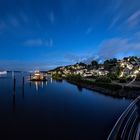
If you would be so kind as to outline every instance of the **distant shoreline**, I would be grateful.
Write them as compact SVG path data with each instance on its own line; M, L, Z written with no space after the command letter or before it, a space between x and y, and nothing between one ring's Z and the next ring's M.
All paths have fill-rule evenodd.
M87 84L82 81L78 82L77 81L73 81L65 79L66 81L70 83L81 87L84 88L95 91L99 92L106 95L120 98L125 98L134 99L140 95L140 87L136 87L124 86L123 88L123 86L112 83L101 83Z

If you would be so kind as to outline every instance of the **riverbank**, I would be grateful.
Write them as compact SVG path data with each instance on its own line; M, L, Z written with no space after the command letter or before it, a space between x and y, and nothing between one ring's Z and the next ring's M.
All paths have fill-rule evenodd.
M95 91L99 92L103 94L115 97L121 98L125 98L134 99L140 95L140 87L130 86L126 86L113 83L104 83L100 82L88 81L84 80L78 81L70 80L66 79L69 83L74 84L81 87L89 89Z

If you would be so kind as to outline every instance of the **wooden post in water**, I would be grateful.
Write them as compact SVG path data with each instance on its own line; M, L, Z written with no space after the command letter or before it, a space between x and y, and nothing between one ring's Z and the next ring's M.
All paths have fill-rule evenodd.
M31 80L31 73L30 75L30 82Z
M24 78L23 76L22 83L22 96L24 99Z
M14 75L14 79L13 83L14 81L13 86L13 112L15 112L16 108L16 98L15 100L16 96L16 79Z
M24 78L23 76L22 83L23 88L24 86Z
M30 75L30 88L31 86L31 73Z
M16 79L14 75L14 80L13 89L14 93L16 90Z

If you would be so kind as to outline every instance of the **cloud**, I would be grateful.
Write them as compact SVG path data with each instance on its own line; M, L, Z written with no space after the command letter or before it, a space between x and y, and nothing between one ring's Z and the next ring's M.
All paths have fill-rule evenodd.
M46 46L51 47L52 47L54 43L53 44L53 39L51 38L47 40L46 41Z
M7 24L2 20L0 22L0 31L2 31L6 29L7 28Z
M67 54L63 57L66 59L71 61L75 63L79 62L83 62L87 60L88 56L84 55L79 55L71 54Z
M140 10L137 11L130 16L127 21L129 25L133 27L139 24L140 22Z
M88 34L92 33L93 29L94 28L90 27L86 30L86 35L90 35Z
M125 31L125 32L132 31L132 29L137 29L137 28L140 23L140 4L139 0L131 1L133 0L120 0L114 1L112 0L110 6L111 7L109 12L111 13L109 13L110 19L110 23L108 29L108 30L115 29L113 30L118 30L122 32Z
M12 26L17 27L20 25L19 21L16 17L12 16L9 17L9 22Z
M24 12L20 12L19 17L20 15L21 20L25 23L28 23L29 20L27 16Z
M100 49L98 53L98 55L100 58L101 59L109 59L115 57L116 57L122 54L126 56L127 55L132 54L136 55L140 55L139 50L140 52L140 41L136 41L134 42L130 40L132 39L122 38L113 38L111 39L105 40L98 46Z
M84 57L85 56L81 56L80 58L76 56L72 56L74 55L67 57L70 59L74 60L78 60L82 61L86 63L90 63L93 60L97 60L98 62L102 62L107 59L118 58L120 58L124 56L131 56L133 55L140 56L140 41L138 37L137 40L133 40L132 38L119 38L115 37L117 38L112 38L104 40L97 46L99 49L99 51L95 54L90 55L90 56L88 55ZM137 34L139 35L139 31Z
M51 47L53 46L53 40L51 39L46 40L40 39L29 39L31 40L26 40L24 43L25 46L34 47L38 47L42 46Z
M109 31L111 29L116 25L120 18L120 16L116 16L112 21L108 28Z
M54 13L55 12L51 11L48 16L49 20L51 24L54 24L55 18Z

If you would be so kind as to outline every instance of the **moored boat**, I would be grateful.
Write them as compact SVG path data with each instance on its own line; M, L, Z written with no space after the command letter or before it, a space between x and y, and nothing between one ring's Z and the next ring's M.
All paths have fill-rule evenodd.
M39 71L35 71L34 73L30 78L31 81L47 81L47 79L45 75Z
M6 75L7 73L7 71L0 71L0 75Z

